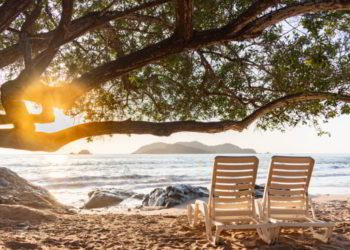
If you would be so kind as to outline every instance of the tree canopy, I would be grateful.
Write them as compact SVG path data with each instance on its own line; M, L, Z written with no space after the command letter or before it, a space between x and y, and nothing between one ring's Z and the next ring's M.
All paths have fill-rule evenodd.
M2 113L0 117L0 124L13 124L12 128L0 129L0 147L34 150L53 151L70 142L82 138L110 134L148 134L167 136L173 133L187 131L212 133L230 130L242 131L255 122L262 129L282 129L286 126L295 126L300 123L317 125L319 121L326 121L339 115L350 113L350 0L255 0L70 0L0 0L0 60L1 74L4 80L1 89ZM54 122L53 108L62 108L67 115L82 117L84 123L52 133L38 132L34 124ZM33 102L41 108L41 114L31 114L25 101Z

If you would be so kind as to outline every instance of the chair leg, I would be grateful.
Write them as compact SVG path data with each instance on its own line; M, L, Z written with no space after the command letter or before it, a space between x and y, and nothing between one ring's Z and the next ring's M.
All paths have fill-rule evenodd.
M188 205L187 208L187 215L188 221L191 227L192 225L193 227L193 210L191 205Z
M271 244L272 242L271 235L272 235L270 230L272 229L264 228L257 228L256 230L259 236L262 240L268 244Z
M214 242L212 242L215 247L219 242L220 233L221 233L223 229L219 227L216 227L215 234L213 238L212 236L213 241Z
M193 222L193 226L196 226L198 224L199 218L199 212L200 214L199 208L199 204L195 203L194 214Z
M324 230L326 231L322 234L318 233L312 228L311 229L314 239L315 238L325 243L329 243L328 242L331 236L333 231L333 227L328 227Z
M188 205L187 208L187 214L188 220L190 225L194 227L195 226L196 226L199 220L199 215L200 211L199 210L199 206L198 204L194 204L194 209L193 209L192 205Z
M271 243L274 243L278 241L279 236L281 228L279 227L274 227L276 228L272 228L270 229L271 239Z

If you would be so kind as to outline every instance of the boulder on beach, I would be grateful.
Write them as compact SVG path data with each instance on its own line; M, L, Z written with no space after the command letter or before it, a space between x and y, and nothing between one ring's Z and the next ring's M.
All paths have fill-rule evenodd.
M116 189L97 189L88 193L89 199L82 208L89 209L100 208L107 207L119 204L119 203L128 198L132 197L135 193L127 191Z
M207 188L203 187L197 187L185 184L170 186L164 188L157 188L148 194L144 196L142 203L143 207L166 207L168 208L179 205L187 201L195 199L209 196L209 192ZM262 198L264 190L264 186L260 185L255 185L255 194L256 198Z
M13 205L20 205L32 208L39 209L46 209L51 210L55 212L67 212L67 207L61 204L45 189L41 187L32 184L18 175L14 172L9 169L0 166L0 204Z
M169 208L183 203L190 200L203 197L208 197L208 189L204 187L197 187L185 184L178 185L168 186L165 188L157 188L153 190L150 194L146 194L141 204L146 207L165 207Z

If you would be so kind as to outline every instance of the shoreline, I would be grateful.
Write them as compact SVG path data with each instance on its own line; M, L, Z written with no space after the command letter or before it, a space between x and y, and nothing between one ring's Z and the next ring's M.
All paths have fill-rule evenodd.
M333 195L314 197L316 212L320 219L336 222L336 226L329 245L314 239L308 231L286 229L282 231L280 241L273 246L269 246L259 239L254 231L223 232L221 243L215 248L208 243L205 234L205 228L202 222L196 229L189 226L184 210L186 203L178 207L151 211L110 211L87 213L80 212L72 215L60 215L54 222L43 222L39 224L21 223L8 224L0 220L0 249L120 249L235 249L239 248L250 249L283 249L330 249L350 249L350 195Z
M151 215L162 215L179 216L187 214L187 205L194 203L195 200L202 200L207 202L207 198L198 198L198 199L187 201L180 205L169 208L155 207L157 208L148 207L150 208L129 208L114 206L109 207L105 208L93 209L76 209L75 211L80 214L113 214L136 215L142 215L146 216ZM329 202L336 201L346 202L350 203L350 194L340 194L336 195L330 194L325 195L321 195L311 196L313 202L316 203L321 203L321 204ZM350 220L350 214L349 217Z

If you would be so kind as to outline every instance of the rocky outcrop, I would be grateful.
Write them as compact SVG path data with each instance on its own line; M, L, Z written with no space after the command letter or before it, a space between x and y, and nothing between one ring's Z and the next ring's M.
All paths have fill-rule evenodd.
M209 195L208 189L204 187L195 187L190 185L184 184L179 185L169 186L165 188L156 188L150 193L144 196L144 198L142 202L142 206L147 207L165 207L169 208L174 206L179 205L187 201L203 197L208 197ZM262 198L264 190L264 185L255 185L255 194L256 198Z
M48 209L57 212L67 212L67 208L63 205L56 201L54 197L45 189L34 185L19 176L14 172L6 168L0 167L0 204L13 205L20 205L32 208L39 209Z
M158 188L154 189L151 193L146 195L142 201L142 205L148 207L150 206L155 207L165 207L169 208L174 206L179 205L189 200L190 200L202 197L208 197L208 189L203 187L195 187L190 185L184 184L169 186L165 188Z
M92 191L88 193L89 199L82 208L89 209L100 208L107 207L119 204L122 201L135 195L135 193L116 189L112 189L102 190L98 189Z

